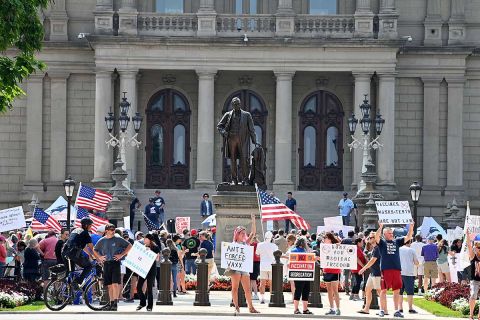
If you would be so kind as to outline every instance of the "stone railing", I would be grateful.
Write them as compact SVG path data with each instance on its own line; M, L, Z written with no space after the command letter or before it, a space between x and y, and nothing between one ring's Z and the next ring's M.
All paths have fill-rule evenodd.
M352 38L355 30L355 20L353 15L296 15L295 18L295 35L299 37L314 37L337 38Z
M260 37L260 36L267 37L273 37L275 34L276 25L275 16L266 14L248 15L233 15L219 14L217 17L216 31L219 36L236 36L246 34L249 36Z
M196 14L172 14L150 13L139 13L137 20L138 34L143 35L170 36L195 36L198 25Z

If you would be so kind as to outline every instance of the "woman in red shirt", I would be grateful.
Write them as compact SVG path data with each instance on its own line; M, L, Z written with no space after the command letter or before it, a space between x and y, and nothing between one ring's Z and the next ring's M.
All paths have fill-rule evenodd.
M332 269L325 268L323 271L323 279L326 284L330 309L325 315L340 315L340 300L339 295L338 288L340 277L341 269ZM331 233L329 232L324 235L323 243L328 244L336 244L341 242ZM335 310L334 302L335 302L336 308Z
M363 239L357 238L354 243L357 247L357 269L352 271L351 270L353 279L354 284L353 284L352 289L353 301L357 301L361 300L359 296L359 293L361 284L363 277L359 272L367 262L365 256L363 252Z

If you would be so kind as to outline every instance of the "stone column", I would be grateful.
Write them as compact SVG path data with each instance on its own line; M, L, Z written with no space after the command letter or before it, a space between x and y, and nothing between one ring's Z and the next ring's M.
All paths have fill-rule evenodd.
M293 9L293 0L279 0L276 15L276 29L275 36L292 36L295 31L295 13Z
M397 25L398 17L398 13L395 6L395 0L381 0L380 6L379 17L379 32L378 37L381 39L394 39L398 38Z
M371 73L353 73L355 84L354 103L354 107L353 111L359 121L362 117L360 107L363 103L366 94L367 95L367 99L371 100L370 93ZM353 150L352 169L353 174L352 177L352 185L353 189L361 190L365 185L360 185L361 179L361 173L367 168L363 168L363 151L360 149ZM358 123L356 134L355 132L355 137L360 140L362 136L361 126ZM347 119L348 117L351 115L347 115Z
M216 12L214 6L214 0L201 0L199 9L197 13L198 25L197 36L206 36L210 37L216 35Z
M281 189L286 188L290 189L293 187L292 174L292 82L295 71L280 71L275 73L276 79L276 111L275 115L276 119L275 132L275 174L274 187Z
M66 137L67 133L66 129L67 123L67 82L70 72L50 71L47 73L51 80L51 117L50 140L50 166L49 189L52 188L62 187L62 183L67 176L66 169L67 143Z
M446 190L454 193L464 191L463 182L463 121L464 87L465 79L463 78L450 78L446 79L448 84L448 104L447 155L447 185Z
M42 133L43 129L42 124L43 94L43 81L44 75L39 73L29 77L27 83L27 91L26 126L26 166L24 188L26 190L43 190L42 173L42 151L43 147L42 142Z
M214 186L214 141L216 129L215 130L214 115L214 85L216 70L197 70L199 84L198 91L198 116L197 149L197 175L195 183L195 188L206 188Z
M466 36L465 15L465 5L464 0L451 0L451 14L450 18L448 22L449 28L449 38L448 43L449 45L458 44L463 44Z
M394 173L395 131L395 73L389 73L387 74L379 74L379 92L378 107L377 107L385 120L385 124L382 131L380 141L384 147L377 150L377 167L378 181L377 186L380 190L391 191L395 191ZM388 199L388 195L384 196Z
M104 119L111 107L113 111L112 90L112 71L101 70L97 70L96 75L95 108L95 134L94 157L94 177L92 182L101 185L106 186L111 184L112 179L110 175L112 170L112 149L107 147L105 141L110 140Z
M422 77L422 80L424 84L424 111L423 146L423 186L424 190L440 190L439 185L439 146L440 142L439 133L440 135L439 129L440 125L439 118L440 90L440 84L442 80L438 78Z
M354 16L355 20L355 32L354 37L373 37L373 19L374 15L372 11L371 12L370 0L357 0L356 5L357 3L355 14Z
M440 8L440 0L427 0L427 15L424 22L425 29L424 46L442 46L442 22Z
M137 28L137 21L138 13L137 9L136 0L122 0L120 9L118 10L119 22L119 29L118 31L119 35L138 35Z
M51 2L50 23L50 41L68 41L68 17L67 13L65 9L65 0L56 0Z
M137 110L137 70L119 70L120 80L120 95L119 102L123 96L123 92L126 92L127 101L131 103L128 116L131 118L134 116ZM137 147L131 147L128 143L125 147L126 148L125 153L126 151L124 162L124 170L126 170L128 174L127 180L128 186L132 187L136 181ZM130 139L135 133L133 126L133 122L130 120L127 131L127 139Z
M94 12L95 22L95 34L113 34L113 0L97 0L96 7Z

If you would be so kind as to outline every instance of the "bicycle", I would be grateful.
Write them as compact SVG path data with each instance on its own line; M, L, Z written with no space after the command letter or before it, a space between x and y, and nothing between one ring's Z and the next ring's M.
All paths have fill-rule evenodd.
M50 270L52 274L52 281L45 287L43 299L47 308L53 311L60 311L73 301L77 297L81 295L87 306L94 311L99 311L105 308L109 301L105 287L101 276L101 272L96 269L101 267L94 261L92 270L85 279L83 288L79 288L73 285L74 280L78 278L83 269L79 269L74 271L70 271L62 264L51 267ZM71 264L70 259L67 263Z

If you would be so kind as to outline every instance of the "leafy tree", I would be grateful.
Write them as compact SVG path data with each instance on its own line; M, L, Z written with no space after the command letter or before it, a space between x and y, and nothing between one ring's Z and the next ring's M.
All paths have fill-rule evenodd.
M35 53L41 49L44 36L43 26L38 16L38 10L46 7L50 0L0 0L0 51L2 54L0 57L0 112L3 113L12 108L12 104L15 98L26 93L18 86L22 81L37 70L44 70L45 64L35 58ZM16 56L10 57L5 54L7 49L12 49Z

